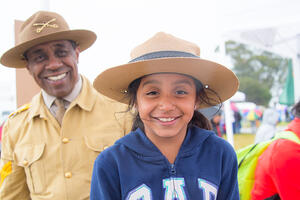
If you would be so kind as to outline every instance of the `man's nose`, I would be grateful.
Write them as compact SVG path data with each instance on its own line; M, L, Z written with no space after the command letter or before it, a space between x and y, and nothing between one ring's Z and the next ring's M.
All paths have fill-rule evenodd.
M46 68L51 70L55 70L61 67L62 65L63 67L63 63L61 59L55 56L49 56L49 58Z

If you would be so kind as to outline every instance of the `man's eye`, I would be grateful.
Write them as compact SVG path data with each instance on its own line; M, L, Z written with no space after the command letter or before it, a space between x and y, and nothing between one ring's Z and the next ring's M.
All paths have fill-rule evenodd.
M45 58L45 56L41 55L37 55L39 56L35 56L33 59L34 62L40 62L44 60Z
M60 57L64 57L68 55L68 52L63 50L61 50L57 52L57 55Z

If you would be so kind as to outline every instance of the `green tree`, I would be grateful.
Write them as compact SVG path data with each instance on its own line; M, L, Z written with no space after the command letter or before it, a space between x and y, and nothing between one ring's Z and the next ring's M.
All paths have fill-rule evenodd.
M246 94L247 101L253 102L259 105L263 105L267 106L269 102L272 97L278 100L281 90L282 86L284 82L287 69L287 60L276 54L269 52L253 48L244 44L238 43L234 41L226 41L226 54L231 57L234 65L233 70L239 78L240 82L240 90Z
M259 105L262 105L267 106L272 96L268 87L267 86L260 83L252 78L248 77L241 77L239 78L240 82L240 87L239 89L246 94L247 101L253 102Z

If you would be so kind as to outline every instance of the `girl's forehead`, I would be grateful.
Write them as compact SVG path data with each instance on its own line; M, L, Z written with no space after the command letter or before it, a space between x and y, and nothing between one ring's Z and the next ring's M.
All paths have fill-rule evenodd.
M147 75L143 77L142 76L142 80L157 79L164 78L173 79L188 79L193 80L193 78L191 76L183 74L177 73L164 72L162 73L156 73ZM164 79L160 79L162 80Z
M151 84L160 85L167 85L174 86L183 84L188 85L192 86L190 87L195 87L195 83L193 78L183 74L169 73L158 73L149 75L143 77L141 81L140 86L143 87L147 85L153 85Z

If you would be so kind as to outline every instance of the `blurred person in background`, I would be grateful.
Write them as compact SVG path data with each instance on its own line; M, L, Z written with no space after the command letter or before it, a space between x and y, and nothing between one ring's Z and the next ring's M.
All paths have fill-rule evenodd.
M292 132L297 142L287 139L278 139L272 142L263 153L259 157L255 173L255 180L253 189L251 194L252 196L251 200L261 200L265 199L274 200L280 199L285 200L290 200L299 199L300 195L300 183L299 185L300 175L299 171L300 167L300 100L298 103L293 106L292 111L294 118L288 125L286 131Z
M216 134L217 135L220 137L222 137L222 133L221 120L222 115L221 112L218 112L218 113L214 115L212 119L210 121L212 125L212 129Z
M242 117L239 110L234 110L233 113L234 111L233 115L234 119L233 126L233 132L234 134L239 133L240 133L241 127L241 123Z
M268 108L263 112L262 121L256 133L255 139L255 143L266 141L270 139L275 135L276 131L276 124L278 123L279 119L279 114L276 110L271 108Z

